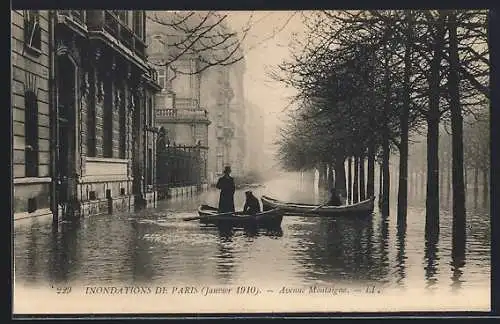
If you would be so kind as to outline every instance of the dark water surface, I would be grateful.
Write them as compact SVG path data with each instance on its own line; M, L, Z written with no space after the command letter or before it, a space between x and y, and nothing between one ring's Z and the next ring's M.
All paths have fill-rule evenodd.
M194 197L161 202L159 208L146 210L136 214L103 215L87 218L76 224L63 224L57 233L53 231L50 222L38 220L16 224L14 241L15 263L15 279L17 283L40 285L65 282L77 282L82 284L111 283L131 284L171 282L193 284L223 284L261 282L294 285L328 282L364 282L373 281L392 287L443 289L490 287L490 218L488 210L468 208L467 225L466 262L452 262L451 215L444 207L441 211L441 232L438 240L425 244L425 205L416 199L411 201L408 210L408 224L405 233L397 233L395 205L388 218L381 217L376 206L373 217L363 220L306 218L297 216L284 218L280 232L262 230L256 234L237 230L231 233L221 233L215 228L203 227L196 221L182 221L184 217L196 215L196 209L200 203L217 204L218 192L210 191ZM264 193L283 199L307 202L317 202L326 199L311 187L300 187L295 178L283 178L266 183L266 187L254 190L258 196ZM244 195L241 190L236 195L236 208L242 208Z

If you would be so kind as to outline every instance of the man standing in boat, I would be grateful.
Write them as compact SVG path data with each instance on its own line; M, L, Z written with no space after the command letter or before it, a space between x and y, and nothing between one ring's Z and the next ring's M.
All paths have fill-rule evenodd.
M243 211L245 214L254 215L261 212L261 209L259 201L253 194L252 191L246 191L245 193L246 197L246 201L244 206Z
M223 173L223 176L219 178L217 183L216 188L220 190L220 196L218 208L218 213L235 212L234 201L235 186L234 179L230 176L231 170L230 166L226 166Z

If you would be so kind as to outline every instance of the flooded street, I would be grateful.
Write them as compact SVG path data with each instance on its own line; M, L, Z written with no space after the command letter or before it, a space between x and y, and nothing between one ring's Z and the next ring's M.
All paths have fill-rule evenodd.
M453 265L451 257L451 216L446 210L441 210L441 232L439 240L433 244L425 244L425 211L423 206L409 206L407 232L398 236L394 208L390 217L384 221L376 206L373 218L364 220L306 218L298 216L285 216L280 230L245 233L242 229L222 234L215 228L202 226L196 221L184 221L183 218L196 215L196 208L201 203L217 204L218 192L210 191L198 196L162 202L157 209L145 210L135 215L127 214L104 215L87 218L76 224L63 224L58 232L53 232L50 222L37 221L16 225L14 242L15 254L15 284L42 286L59 283L72 283L86 285L107 283L122 284L158 284L173 283L221 285L237 283L268 284L296 286L318 283L344 283L375 282L386 287L443 289L449 291L459 288L490 288L490 224L487 210L469 209L468 216L467 248L465 264ZM263 187L255 190L256 195L269 194L277 198L315 202L323 198L310 188L290 190L298 187L294 179L283 178L268 183ZM235 195L236 208L242 208L244 194L240 189Z

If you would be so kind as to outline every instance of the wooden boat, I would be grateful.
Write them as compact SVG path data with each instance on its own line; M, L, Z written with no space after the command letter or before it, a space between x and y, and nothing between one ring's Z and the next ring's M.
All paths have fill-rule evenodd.
M200 223L221 226L244 227L249 227L251 226L269 228L277 228L281 226L283 215L279 208L272 208L266 211L252 215L245 214L241 211L233 213L219 213L217 208L207 205L201 205L198 209Z
M347 215L369 215L373 212L374 206L374 202L375 196L365 200L354 204L337 206L317 205L298 203L283 202L263 195L261 198L264 210L271 210L279 207L283 212L290 213L314 215L332 217Z

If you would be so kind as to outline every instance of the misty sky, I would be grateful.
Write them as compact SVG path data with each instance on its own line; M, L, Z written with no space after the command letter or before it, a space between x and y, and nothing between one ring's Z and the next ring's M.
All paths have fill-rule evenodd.
M265 141L269 149L276 136L275 130L285 115L283 111L289 103L288 97L294 94L293 89L286 88L281 84L271 79L266 72L290 57L289 45L294 33L301 34L303 30L300 14L295 14L291 11L234 11L228 13L228 22L235 31L240 31L250 22L251 28L243 43L246 52L245 56L246 70L244 79L246 99L260 107L265 114Z

